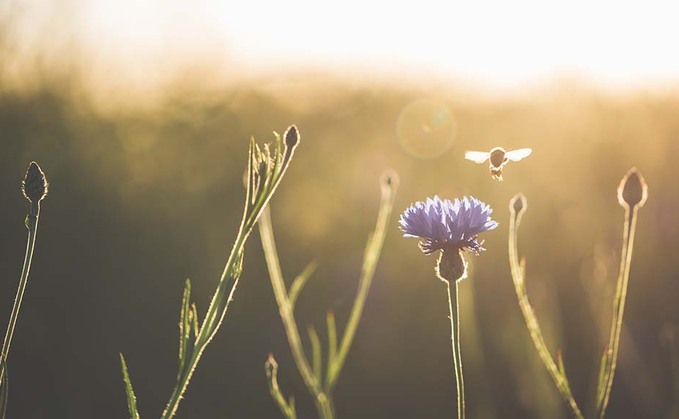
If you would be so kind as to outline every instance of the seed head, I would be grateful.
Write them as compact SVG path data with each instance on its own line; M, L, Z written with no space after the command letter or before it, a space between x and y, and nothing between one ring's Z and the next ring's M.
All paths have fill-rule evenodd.
M22 192L27 199L33 203L37 203L43 199L44 199L48 191L48 183L42 170L36 162L31 162L27 171L24 179L22 182Z
M623 178L618 188L618 200L621 206L625 208L642 207L645 203L648 196L647 185L645 180L639 171L634 167L632 167Z

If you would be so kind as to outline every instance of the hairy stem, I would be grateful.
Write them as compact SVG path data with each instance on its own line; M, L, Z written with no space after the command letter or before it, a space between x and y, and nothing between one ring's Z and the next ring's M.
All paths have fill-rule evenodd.
M259 230L272 286L291 351L296 365L304 382L314 399L319 416L324 419L332 419L334 415L331 399L323 389L318 379L314 374L304 350L298 328L294 317L293 308L288 296L284 282L275 244L269 208L267 207L264 211L259 221Z
M583 419L584 417L572 394L566 376L560 370L549 352L536 316L527 296L525 285L525 273L523 264L519 262L518 255L518 229L520 221L520 217L516 217L514 212L510 218L509 237L509 258L512 277L519 304L531 338L536 349L542 361L560 393L570 408L574 416L579 419Z
M4 340L0 356L6 363L7 361L12 340L27 283L30 270L36 240L40 206L39 201L34 203L32 201L30 210L26 220L26 225L28 229L28 237L25 255L21 274L16 296L14 302ZM3 374L4 369L0 369L0 374Z
M626 207L621 258L621 265L614 298L613 309L613 316L607 351L604 357L605 366L602 386L599 390L597 401L597 418L603 418L608 404L616 368L626 299L630 269L637 218L638 206L634 206L631 209Z

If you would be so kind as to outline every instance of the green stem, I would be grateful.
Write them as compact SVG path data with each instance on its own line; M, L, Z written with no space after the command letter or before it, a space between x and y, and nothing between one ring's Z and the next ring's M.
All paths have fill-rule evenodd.
M455 286L453 290L449 280L442 280L446 285L448 294L449 310L449 315L451 327L451 344L453 361L456 380L457 404L457 419L464 419L465 415L465 406L464 383L462 365L460 340L460 336L459 332L460 328L459 314L458 291L458 281L455 281Z
M181 376L170 397L170 399L161 417L163 419L167 419L171 418L175 415L182 397L199 362L203 352L216 333L225 315L237 285L238 279L238 275L231 275L236 270L236 264L240 262L240 252L247 237L239 232L236 243L228 260L217 288L200 329L191 357L185 368L185 372ZM225 298L226 292L230 290L229 297Z
M636 225L638 209L638 206L634 206L631 210L626 208L623 238L623 244L621 256L621 266L616 288L616 293L614 297L613 313L612 324L605 359L605 365L603 385L600 390L597 406L597 418L603 418L608 404L616 368L626 299Z
M380 206L375 230L371 235L365 250L358 292L353 304L351 312L336 355L328 367L329 371L326 378L326 387L329 393L334 388L355 336L358 325L360 321L367 297L386 236L387 227L393 207L395 195L397 188L396 174L391 174L391 182L382 186Z
M286 131L285 145L281 146L281 139L276 135L275 156L271 156L265 145L265 156L251 138L248 156L248 163L245 180L246 186L246 194L243 214L237 236L221 277L199 330L190 358L179 378L161 418L170 419L175 415L182 397L199 362L203 352L217 332L225 317L229 304L232 300L239 280L242 266L242 257L245 243L266 206L282 180L292 158L295 149L299 143L298 136L293 143L287 136L292 127ZM263 171L259 172L259 166L265 162L267 168L273 165L272 172ZM263 184L255 186L255 176L265 176Z
M26 224L28 229L28 238L25 256L19 283L3 344L1 356L6 362L8 357L12 339L13 336L27 283L32 260L37 233L38 222L40 209L40 202L32 203L26 220Z
M271 353L265 364L265 370L267 377L267 386L268 384L270 394L278 406L284 416L289 419L296 419L296 413L294 405L294 401L292 398L289 403L283 395L278 383L277 376L278 365Z
M519 222L514 214L510 217L509 238L509 257L512 277L519 304L521 310L531 338L536 349L543 363L548 371L561 395L568 404L574 416L579 419L583 419L584 417L571 392L566 376L560 371L548 350L536 316L527 296L525 285L525 273L523 265L519 262L518 255L518 238L517 240Z
M263 212L259 222L259 229L263 248L275 297L294 360L305 384L313 396L319 416L324 419L332 419L334 415L334 410L331 398L327 395L313 371L305 354L298 328L295 320L293 310L285 286L275 244L269 208L267 207Z

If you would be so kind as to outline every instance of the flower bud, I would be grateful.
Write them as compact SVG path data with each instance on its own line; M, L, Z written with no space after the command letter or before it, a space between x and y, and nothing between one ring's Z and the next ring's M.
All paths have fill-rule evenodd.
M48 183L42 170L36 162L31 162L27 171L24 179L22 182L22 192L27 199L33 203L37 203L43 199L44 199L48 191Z
M527 208L527 201L525 197L522 193L514 195L510 201L509 207L511 215L518 224L523 214Z
M300 136L297 128L295 125L291 125L284 133L284 140L287 147L291 149L295 147L300 141Z
M390 190L396 190L398 186L399 182L399 176L393 169L388 169L383 171L380 178L380 183L382 187Z
M632 167L623 178L618 188L618 200L621 206L625 208L642 207L646 201L648 195L646 182L640 172L634 167Z
M265 370L267 378L271 379L275 379L277 374L278 365L274 357L273 358L273 354L269 354L267 359L265 363Z
M467 264L464 260L461 254L461 250L459 248L451 247L447 247L442 250L437 263L436 269L436 273L439 278L440 279L447 282L455 282L463 279L467 277Z

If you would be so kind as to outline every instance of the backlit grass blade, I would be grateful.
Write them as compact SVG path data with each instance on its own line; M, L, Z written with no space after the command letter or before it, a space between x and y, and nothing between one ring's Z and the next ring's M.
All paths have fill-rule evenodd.
M133 387L130 379L127 366L124 357L121 352L120 357L121 365L125 386L127 402L129 414L131 419L138 419L140 418L137 407L136 401L136 397L134 393Z

